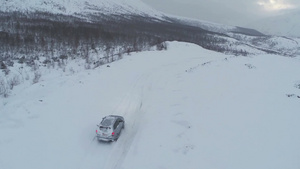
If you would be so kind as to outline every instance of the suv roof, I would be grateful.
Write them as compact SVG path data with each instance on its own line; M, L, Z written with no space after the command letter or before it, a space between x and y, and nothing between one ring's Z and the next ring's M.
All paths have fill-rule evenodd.
M100 125L105 126L112 126L116 120L117 119L119 118L122 119L124 118L122 116L114 115L107 115L109 116L105 116L102 120L100 124Z

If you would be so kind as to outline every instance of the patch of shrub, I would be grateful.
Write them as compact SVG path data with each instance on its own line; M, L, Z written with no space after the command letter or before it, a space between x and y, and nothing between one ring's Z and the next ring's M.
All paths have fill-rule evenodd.
M0 79L0 96L4 96L5 98L9 96L9 90L4 80L2 79Z
M295 87L298 89L300 89L300 83L296 83L298 84L295 84Z
M25 56L22 57L18 59L18 63L23 64L25 61Z
M6 64L2 61L0 63L0 69L7 69L7 68Z
M7 60L6 63L7 66L12 67L13 67L14 63L12 60Z
M4 69L3 71L6 76L9 75L10 71L9 69Z
M68 58L68 56L66 55L60 55L59 58L63 60Z
M250 64L246 64L244 65L250 69L255 69L256 67Z
M51 61L47 59L43 61L43 65L44 63L46 65L51 63Z
M14 87L15 86L19 85L20 84L20 80L19 76L15 75L13 78L8 81L8 84L11 91Z
M158 44L157 43L156 48L158 51L167 50L168 46L167 48L167 43L165 42L163 42Z
M37 71L34 72L33 84L38 83L41 77L41 73Z

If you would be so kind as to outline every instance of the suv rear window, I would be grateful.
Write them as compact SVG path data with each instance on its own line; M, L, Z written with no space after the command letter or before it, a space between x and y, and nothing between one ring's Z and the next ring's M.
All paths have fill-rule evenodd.
M101 123L101 125L106 126L111 126L114 119L112 118L107 118L103 119L103 121Z

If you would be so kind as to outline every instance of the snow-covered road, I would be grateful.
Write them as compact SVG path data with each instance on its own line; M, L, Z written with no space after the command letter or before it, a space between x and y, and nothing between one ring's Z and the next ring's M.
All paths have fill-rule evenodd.
M299 101L300 89L296 86L300 85L300 60L296 58L290 58L269 55L248 57L239 57L229 56L205 50L195 45L183 43L171 42L168 51L153 51L134 54L112 64L108 67L104 66L93 70L86 70L73 74L62 74L55 71L44 74L41 82L33 85L23 85L17 86L9 98L1 98L0 107L0 169L121 169L141 168L146 169L183 168L262 169L270 168L287 169L298 169L300 165L300 136L298 130L300 126ZM125 117L126 125L118 141L110 143L98 142L95 138L95 130L102 117L110 114L121 115Z

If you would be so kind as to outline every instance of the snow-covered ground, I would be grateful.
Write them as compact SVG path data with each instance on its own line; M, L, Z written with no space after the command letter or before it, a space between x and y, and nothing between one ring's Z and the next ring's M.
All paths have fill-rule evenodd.
M16 86L8 98L0 98L0 169L89 169L93 168L104 169L180 169L184 168L229 169L300 169L300 136L299 132L300 124L300 76L300 57L292 58L273 55L260 55L248 57L240 57L230 56L206 50L196 45L176 42L171 42L167 51L151 51L132 54L117 62L91 70L82 70L78 73L74 62L73 73L54 71L44 70L40 82L32 85L26 83ZM102 117L109 114L115 114L125 116L126 126L118 141L110 143L98 142L95 138L95 130Z

